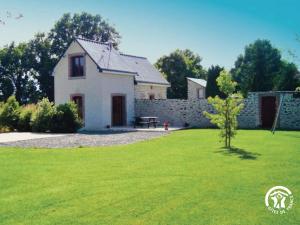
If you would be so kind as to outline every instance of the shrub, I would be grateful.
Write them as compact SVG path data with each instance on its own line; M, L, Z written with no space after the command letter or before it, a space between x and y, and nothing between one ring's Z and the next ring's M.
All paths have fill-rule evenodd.
M75 103L73 102L69 102L67 103L58 105L56 108L56 111L53 117L51 125L51 132L55 132L68 133L76 132L82 125L82 121L79 117L77 107Z
M36 111L35 112L32 117L32 130L36 132L46 132L50 131L52 120L56 112L56 107L55 109L54 103L50 102L47 98L43 98L37 105Z
M0 127L0 133L4 133L12 131L11 130L11 129L7 127Z
M19 108L20 110L19 104L14 96L10 96L7 100L6 103L2 104L0 115L0 127L6 128L12 130L16 129L17 128L20 111Z
M36 105L32 104L28 105L21 107L18 124L18 131L32 131L32 117L36 110Z

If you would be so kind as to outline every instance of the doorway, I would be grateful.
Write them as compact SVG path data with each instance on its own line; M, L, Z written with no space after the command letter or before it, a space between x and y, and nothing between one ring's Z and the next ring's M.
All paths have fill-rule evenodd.
M112 97L112 126L122 126L126 125L126 99L124 95L115 95L113 96Z
M261 98L261 123L263 128L271 128L274 122L276 114L276 107L277 109L276 102L276 96L264 96L262 97Z

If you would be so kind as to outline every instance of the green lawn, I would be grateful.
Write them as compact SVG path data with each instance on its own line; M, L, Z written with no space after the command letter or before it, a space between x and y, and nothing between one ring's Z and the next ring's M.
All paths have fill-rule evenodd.
M221 148L222 143L218 142L218 130L187 130L175 132L170 135L157 139L124 146L52 150L38 149L25 150L0 148L0 224L11 225L24 224L28 225L81 224L89 225L100 224L163 224L173 224L188 225L192 224L241 225L262 224L283 225L300 224L300 132L277 132L274 136L268 131L241 130L233 143L237 149L229 153ZM264 204L264 196L268 189L277 185L287 186L293 193L295 201L293 209L284 215L275 215L268 211Z

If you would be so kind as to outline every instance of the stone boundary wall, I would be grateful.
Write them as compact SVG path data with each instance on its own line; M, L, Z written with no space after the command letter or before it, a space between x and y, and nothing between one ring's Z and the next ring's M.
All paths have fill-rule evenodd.
M279 127L283 129L287 129L300 130L300 98L294 98L292 94L289 94L284 96L283 104L282 105L279 120Z
M161 124L165 121L170 122L171 126L184 126L187 124L193 127L214 127L203 114L203 111L213 112L213 108L208 103L206 99L191 100L173 99L163 99L161 100L136 100L135 105L135 116L157 116ZM260 93L249 93L244 102L245 106L238 118L240 128L257 128L261 126L260 117L260 97L267 95ZM300 129L300 98L293 98L293 94L285 95L278 123L278 127L284 129ZM281 98L281 95L277 96Z

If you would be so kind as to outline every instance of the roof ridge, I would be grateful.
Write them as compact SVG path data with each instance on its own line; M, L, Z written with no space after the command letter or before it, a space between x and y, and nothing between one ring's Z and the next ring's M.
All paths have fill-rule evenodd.
M133 55L122 53L120 51L120 55L128 57L138 58L143 59L148 59L146 57Z
M94 40L81 37L77 37L74 39L77 39L90 42L98 44L109 45L108 43Z

